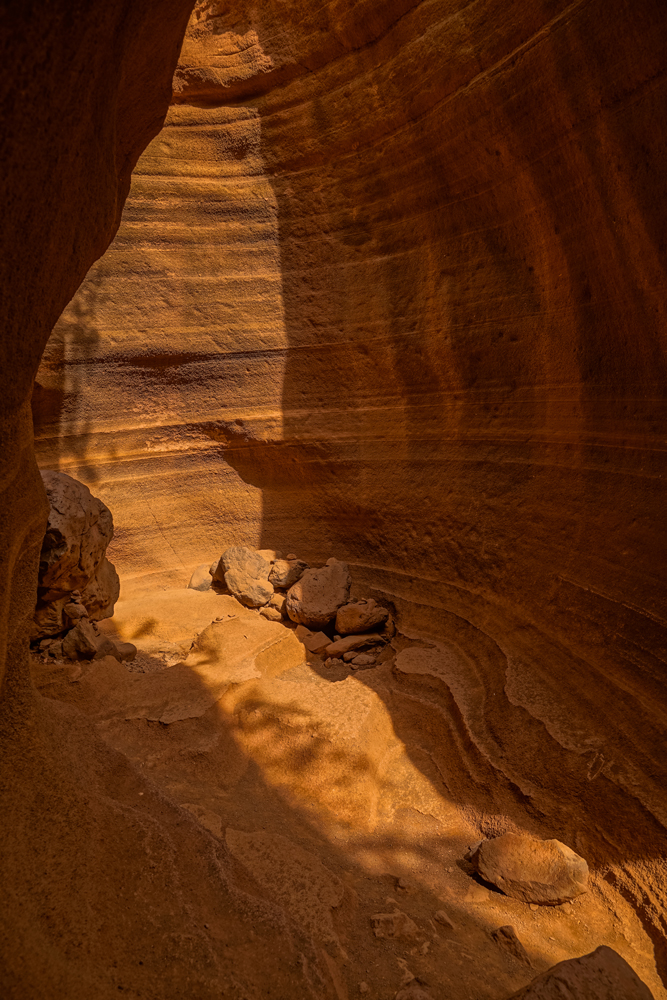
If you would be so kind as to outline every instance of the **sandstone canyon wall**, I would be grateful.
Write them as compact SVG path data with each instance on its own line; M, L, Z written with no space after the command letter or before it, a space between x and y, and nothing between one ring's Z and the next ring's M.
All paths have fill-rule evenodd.
M12 661L25 661L26 623L32 612L37 566L47 509L33 456L30 399L40 358L53 326L92 263L102 254L114 236L137 158L161 126L169 97L170 81L192 4L170 0L138 9L130 2L70 3L57 12L49 2L31 2L4 9L0 35L5 67L0 92L3 138L2 147L3 223L1 228L0 279L3 295L2 368L3 372L1 473L2 567L0 678L4 673L7 650Z
M27 635L34 606L39 552L48 509L33 453L29 400L40 356L53 325L95 258L103 252L115 233L135 160L161 124L168 105L171 80L192 3L175 0L153 2L30 2L3 5L0 32L3 66L0 94L3 223L0 228L2 308L2 445L0 449L2 534L0 772L0 993L6 998L107 998L119 996L220 997L220 983L248 982L240 954L222 972L219 955L203 939L200 927L225 920L233 910L239 938L248 934L239 915L250 911L255 928L267 920L279 955L286 941L267 910L239 897L231 898L209 837L142 780L123 758L104 744L82 716L36 696L29 687ZM273 981L279 991L305 995L279 961Z
M127 595L148 584L184 586L192 568L233 541L294 549L306 557L349 559L356 583L393 602L404 628L445 638L465 654L449 684L465 737L461 768L490 767L476 803L490 814L531 815L599 861L656 927L664 920L657 895L665 821L665 363L665 14L659 2L428 3L273 3L197 4L177 73L170 118L138 165L120 234L65 313L47 349L35 395L39 463L81 477L112 507L120 530L113 552ZM407 735L435 755L452 719L432 737L405 723Z
M233 541L294 549L309 559L348 558L356 585L393 603L404 631L438 637L458 653L446 678L403 677L388 704L396 732L422 768L433 765L489 832L506 819L573 844L642 917L665 977L665 356L664 181L667 24L660 0L493 2L240 2L198 5L182 54L167 124L139 162L118 237L67 308L46 349L33 399L38 463L77 476L111 507L118 530L111 553L127 595L152 586L184 586L192 568ZM11 955L11 980L41 996L110 996L126 985L178 995L210 996L223 976L308 995L309 987L283 964L257 971L239 914L261 911L267 953L294 955L274 914L234 892L209 888L220 861L200 830L64 712L32 702L17 680L4 690L8 810L18 837L6 854L3 955ZM14 123L4 167L3 289L11 289L5 314L3 429L3 621L9 622L14 678L20 675L45 510L32 453L26 402L48 332L90 265L112 238L136 157L159 126L189 3L69 5L60 21L42 4L27 4L2 42L11 59L2 83L3 118ZM236 968L225 967L200 934L234 920ZM76 870L82 908L60 915L71 887L62 870ZM161 947L142 928L147 912ZM137 887L134 905L118 888Z

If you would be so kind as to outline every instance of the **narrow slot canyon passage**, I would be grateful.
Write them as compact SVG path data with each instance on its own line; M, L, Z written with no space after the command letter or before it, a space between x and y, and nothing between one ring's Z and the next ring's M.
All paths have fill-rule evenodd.
M571 997L667 1000L666 516L665 185L667 15L658 0L506 3L448 0L295 0L153 0L138 11L128 0L54 5L38 0L6 18L7 79L0 85L7 213L2 232L5 400L2 404L3 666L0 713L0 994L13 1000L105 998L459 1000Z

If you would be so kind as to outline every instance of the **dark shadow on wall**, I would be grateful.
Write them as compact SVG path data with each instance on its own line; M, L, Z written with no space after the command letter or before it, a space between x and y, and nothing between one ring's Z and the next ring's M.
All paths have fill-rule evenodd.
M285 321L289 343L283 389L283 440L264 442L238 435L224 454L242 477L263 490L263 547L290 548L315 562L334 556L349 561L357 590L396 602L406 627L442 639L465 633L462 648L488 643L495 652L480 676L464 726L484 750L484 797L501 815L530 817L541 834L578 838L600 865L658 857L667 773L656 751L667 738L667 628L658 595L664 594L665 424L665 356L661 349L666 278L657 235L667 222L662 173L664 138L654 128L656 104L665 99L664 57L667 28L659 3L646 2L633 60L627 56L628 13L620 1L605 13L604 60L587 58L601 30L597 3L585 5L471 88L423 85L430 103L413 116L359 119L335 89L354 79L355 55L321 94L316 81L300 109L302 132L317 135L306 156L288 148L278 115L262 121L264 152L278 203ZM398 692L387 705L402 740L437 757L443 730L423 731L424 713L434 712L447 730L460 713L459 699L443 688L435 710ZM636 875L631 893L652 934L666 983L664 895ZM591 762L602 760L602 776L589 781ZM623 67L623 87L608 66ZM470 29L482 47L482 24Z
M280 115L263 120L264 151L278 205L283 301L288 344L282 399L283 438L254 442L242 429L225 428L226 460L263 493L263 546L295 550L313 562L336 556L350 561L356 590L394 603L402 629L456 644L470 663L459 684L400 676L381 696L415 765L491 824L510 821L572 844L599 868L633 866L623 886L653 936L665 981L664 923L657 872L664 830L648 811L663 806L667 776L658 753L665 740L665 621L655 596L665 592L661 535L665 497L657 392L664 392L664 360L655 351L665 296L655 235L664 229L660 136L653 126L657 94L664 96L664 78L650 74L664 60L665 22L656 3L645 2L640 65L616 75L571 64L573 51L588 55L605 23L613 27L603 46L616 66L628 15L619 1L600 18L595 2L498 69L494 61L522 40L499 35L499 53L484 49L487 24L470 25L471 38L489 72L472 88L469 50L454 48L447 75L438 61L420 66L411 90L392 91L392 79L407 80L398 53L391 78L375 65L378 106L362 119L352 109L365 106L368 89L340 96L358 68L354 52L339 62L340 78L317 84L294 113L298 133L315 139L306 156L284 137ZM47 388L35 405L55 435L66 435L89 482L96 480L87 426L70 404L83 388L76 361L94 356L95 285L54 346L54 365L68 358L66 381ZM629 265L637 258L652 281L645 289ZM370 671L357 675L370 688L376 676ZM647 861L654 866L649 877L636 874ZM531 17L549 20L538 4ZM175 354L177 378L185 360Z
M93 404L85 395L88 367L95 361L100 340L97 318L99 298L104 294L105 274L94 266L58 321L46 346L33 392L32 405L34 431L38 449L45 449L52 454L60 454L77 467L77 474L91 484L97 483L99 476L95 456L93 422L91 417L80 409Z

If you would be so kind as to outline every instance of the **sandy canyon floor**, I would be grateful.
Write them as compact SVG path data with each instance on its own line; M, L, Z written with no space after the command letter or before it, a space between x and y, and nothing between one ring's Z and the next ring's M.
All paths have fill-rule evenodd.
M306 650L290 627L267 621L229 596L185 590L161 590L119 603L105 629L139 646L135 663L121 664L111 658L84 664L56 664L33 660L33 677L41 695L77 706L92 719L104 741L127 758L145 782L195 818L248 898L269 902L294 932L295 960L307 980L310 962L314 995L390 999L405 984L417 978L436 1000L502 1000L555 963L607 944L624 956L659 999L667 996L655 972L652 947L632 909L592 870L590 891L573 902L555 907L530 907L480 883L464 855L485 833L479 810L465 804L422 737L442 708L442 690L461 650L423 636L398 633L374 668L354 670L346 663L332 669ZM233 928L223 922L201 928L212 948L227 949L244 965L262 948L262 919L249 910ZM528 955L530 966L501 948L490 935L504 924L513 926ZM441 753L454 759L460 751L455 737ZM224 995L242 998L246 993L241 980ZM323 968L331 981L318 983L315 967Z

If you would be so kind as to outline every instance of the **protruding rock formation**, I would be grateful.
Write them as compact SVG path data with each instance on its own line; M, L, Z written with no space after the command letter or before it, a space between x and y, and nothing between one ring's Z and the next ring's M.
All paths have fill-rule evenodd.
M352 651L360 649L366 646L381 644L384 641L381 635L373 633L364 633L357 635L349 635L331 642L326 649L327 655L334 657L341 657Z
M527 966L531 966L531 961L513 926L509 925L504 925L491 932L491 937L499 947L509 955Z
M433 1000L433 994L426 989L423 984L415 979L396 993L394 1000Z
M112 515L104 503L92 495L87 487L64 473L43 470L42 475L50 505L48 524L40 556L37 606L34 617L33 639L56 635L75 622L81 615L69 616L67 608L75 592L90 618L100 620L111 616L120 591L120 582L114 567L106 558L105 553L114 532Z
M402 939L412 940L417 936L419 929L415 922L405 913L398 908L389 913L377 913L370 918L375 938Z

